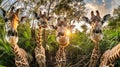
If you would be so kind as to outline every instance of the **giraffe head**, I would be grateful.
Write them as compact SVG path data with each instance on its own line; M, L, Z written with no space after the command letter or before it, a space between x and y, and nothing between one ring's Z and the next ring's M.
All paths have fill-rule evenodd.
M92 31L95 33L101 33L101 30L100 32L101 28L101 19L100 15L98 11L96 11L96 15L95 16L93 10L91 13L91 21L92 29L96 31Z
M40 25L44 28L46 28L48 23L48 18L46 14L46 13L45 11L43 15L41 12L41 10L39 15L40 23L39 25Z
M8 22L6 23L7 27L6 29L9 28L9 30L7 30L9 36L17 36L17 29L19 22L19 18L18 13L19 15L19 9L17 9L16 12L11 11L11 14L9 18L8 17Z
M84 20L89 23L90 23L91 27L92 27L91 30L91 38L93 42L98 42L99 41L103 38L102 31L102 26L105 21L107 21L110 16L110 14L105 15L102 19L98 10L96 10L96 14L95 16L94 11L91 11L91 19L89 19L86 17L82 17L83 19Z
M43 15L41 11L40 12L39 14L35 11L34 10L30 16L31 20L32 18L31 23L31 28L34 28L32 29L37 28L39 27L37 26L41 26L43 28L47 28L48 18L46 15L46 13L45 11Z
M67 22L66 21L62 21L58 18L57 26L55 26L51 25L53 29L57 30L56 31L56 35L57 35L56 39L59 45L64 47L68 45L69 43L69 36L70 32L74 27L74 25L69 25L71 26L67 25Z
M6 24L6 34L7 32L6 36L6 40L9 42L11 36L13 36L17 38L18 40L18 36L17 29L19 23L19 19L18 14L19 14L19 10L18 8L15 12L11 11L10 10L11 13ZM13 10L13 9L12 8L12 10Z

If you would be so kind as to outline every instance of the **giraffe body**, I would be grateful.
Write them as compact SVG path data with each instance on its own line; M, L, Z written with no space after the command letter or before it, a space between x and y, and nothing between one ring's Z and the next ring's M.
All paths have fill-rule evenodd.
M37 45L34 51L35 53L35 57L39 65L39 67L46 67L46 61L45 50L42 45L42 26L40 24L39 26L37 38Z
M115 59L116 60L120 58L120 42L119 44L115 46L110 50L105 51L105 52L102 56L101 58L100 67L107 66L115 67L114 66Z
M11 38L10 36L10 41L9 41L12 47L14 55L15 55L15 63L17 67L30 67L28 62L27 59L27 54L24 49L23 49L18 46L16 41L14 40L16 40L14 36L12 36Z
M46 67L46 62L45 49L42 47L44 46L39 46L41 47L36 47L35 50L35 57L40 67Z
M56 67L65 67L66 63L66 57L65 48L61 46L59 46L59 48L57 52L56 53L55 60L56 58L56 63L57 63Z
M57 52L56 53L55 60L56 58L56 64L57 62L56 67L66 67L66 58L65 47L68 46L69 42L69 36L65 33L67 32L69 28L66 21L60 21L60 18L58 18L58 22L57 26L58 24L56 31L56 36L57 34L56 41L58 42L59 46L59 48Z
M64 47L60 46L56 54L56 58L55 56L57 62L65 62L66 60L66 56Z

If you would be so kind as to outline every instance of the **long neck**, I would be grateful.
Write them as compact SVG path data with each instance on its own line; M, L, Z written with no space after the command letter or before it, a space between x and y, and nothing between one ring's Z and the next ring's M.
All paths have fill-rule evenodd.
M94 44L94 48L99 49L99 42L95 42Z
M12 49L16 57L18 57L22 59L24 58L21 56L21 52L19 46L16 44L12 44Z
M120 49L120 44L117 45L110 50L105 51L101 58L101 62L100 66L102 67L104 65L108 65L113 64L116 60L120 58L120 51L119 47Z
M66 59L65 48L60 46L59 47L59 48L56 54L56 60L57 62L66 61Z
M15 55L16 56L20 57L20 49L18 45L17 44L15 37L11 37L9 43L10 41L10 44L12 48L13 52Z
M37 37L37 45L39 48L42 44L42 28L39 24L39 27Z
M120 58L120 44L117 45L111 49L111 53L110 54L112 55L109 55L109 61L110 63L114 63L116 60L116 59Z
M15 63L17 67L29 67L29 64L27 60L27 55L25 51L23 51L25 50L21 48L16 44L18 43L13 42L9 43L11 44L12 49L15 56ZM14 40L13 39L13 41L14 41Z
M95 67L99 58L100 54L100 51L98 43L99 42L95 42L94 48L92 52L92 54L90 60L89 67Z
M96 55L96 53L99 57L100 53L99 42L95 42L94 45L93 54Z

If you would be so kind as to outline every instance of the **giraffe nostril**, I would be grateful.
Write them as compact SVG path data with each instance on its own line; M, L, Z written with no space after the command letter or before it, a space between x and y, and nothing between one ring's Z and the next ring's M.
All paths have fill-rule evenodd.
M60 32L59 31L58 36L64 36L64 33L62 32Z
M102 33L102 30L98 29L99 30L93 29L93 33Z

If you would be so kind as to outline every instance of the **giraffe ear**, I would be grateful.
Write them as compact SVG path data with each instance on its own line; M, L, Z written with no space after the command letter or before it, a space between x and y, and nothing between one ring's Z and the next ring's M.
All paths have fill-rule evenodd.
M70 29L72 30L75 26L76 25L70 25Z
M17 17L20 11L20 9L17 9L16 12Z
M111 16L112 15L108 14L104 16L102 22L102 24L110 18Z
M50 24L50 28L56 30L57 30L57 26L51 25Z
M22 16L20 20L20 22L22 22L26 21L27 17L26 16Z
M89 21L88 17L83 16L82 19L84 21L88 23L90 23L90 19Z
M100 14L98 10L96 10L96 15L100 17Z
M8 20L9 19L5 17L6 15L6 11L2 8L0 6L0 15L4 20L6 23Z
M94 12L92 10L91 12L91 18L95 17L94 16Z

